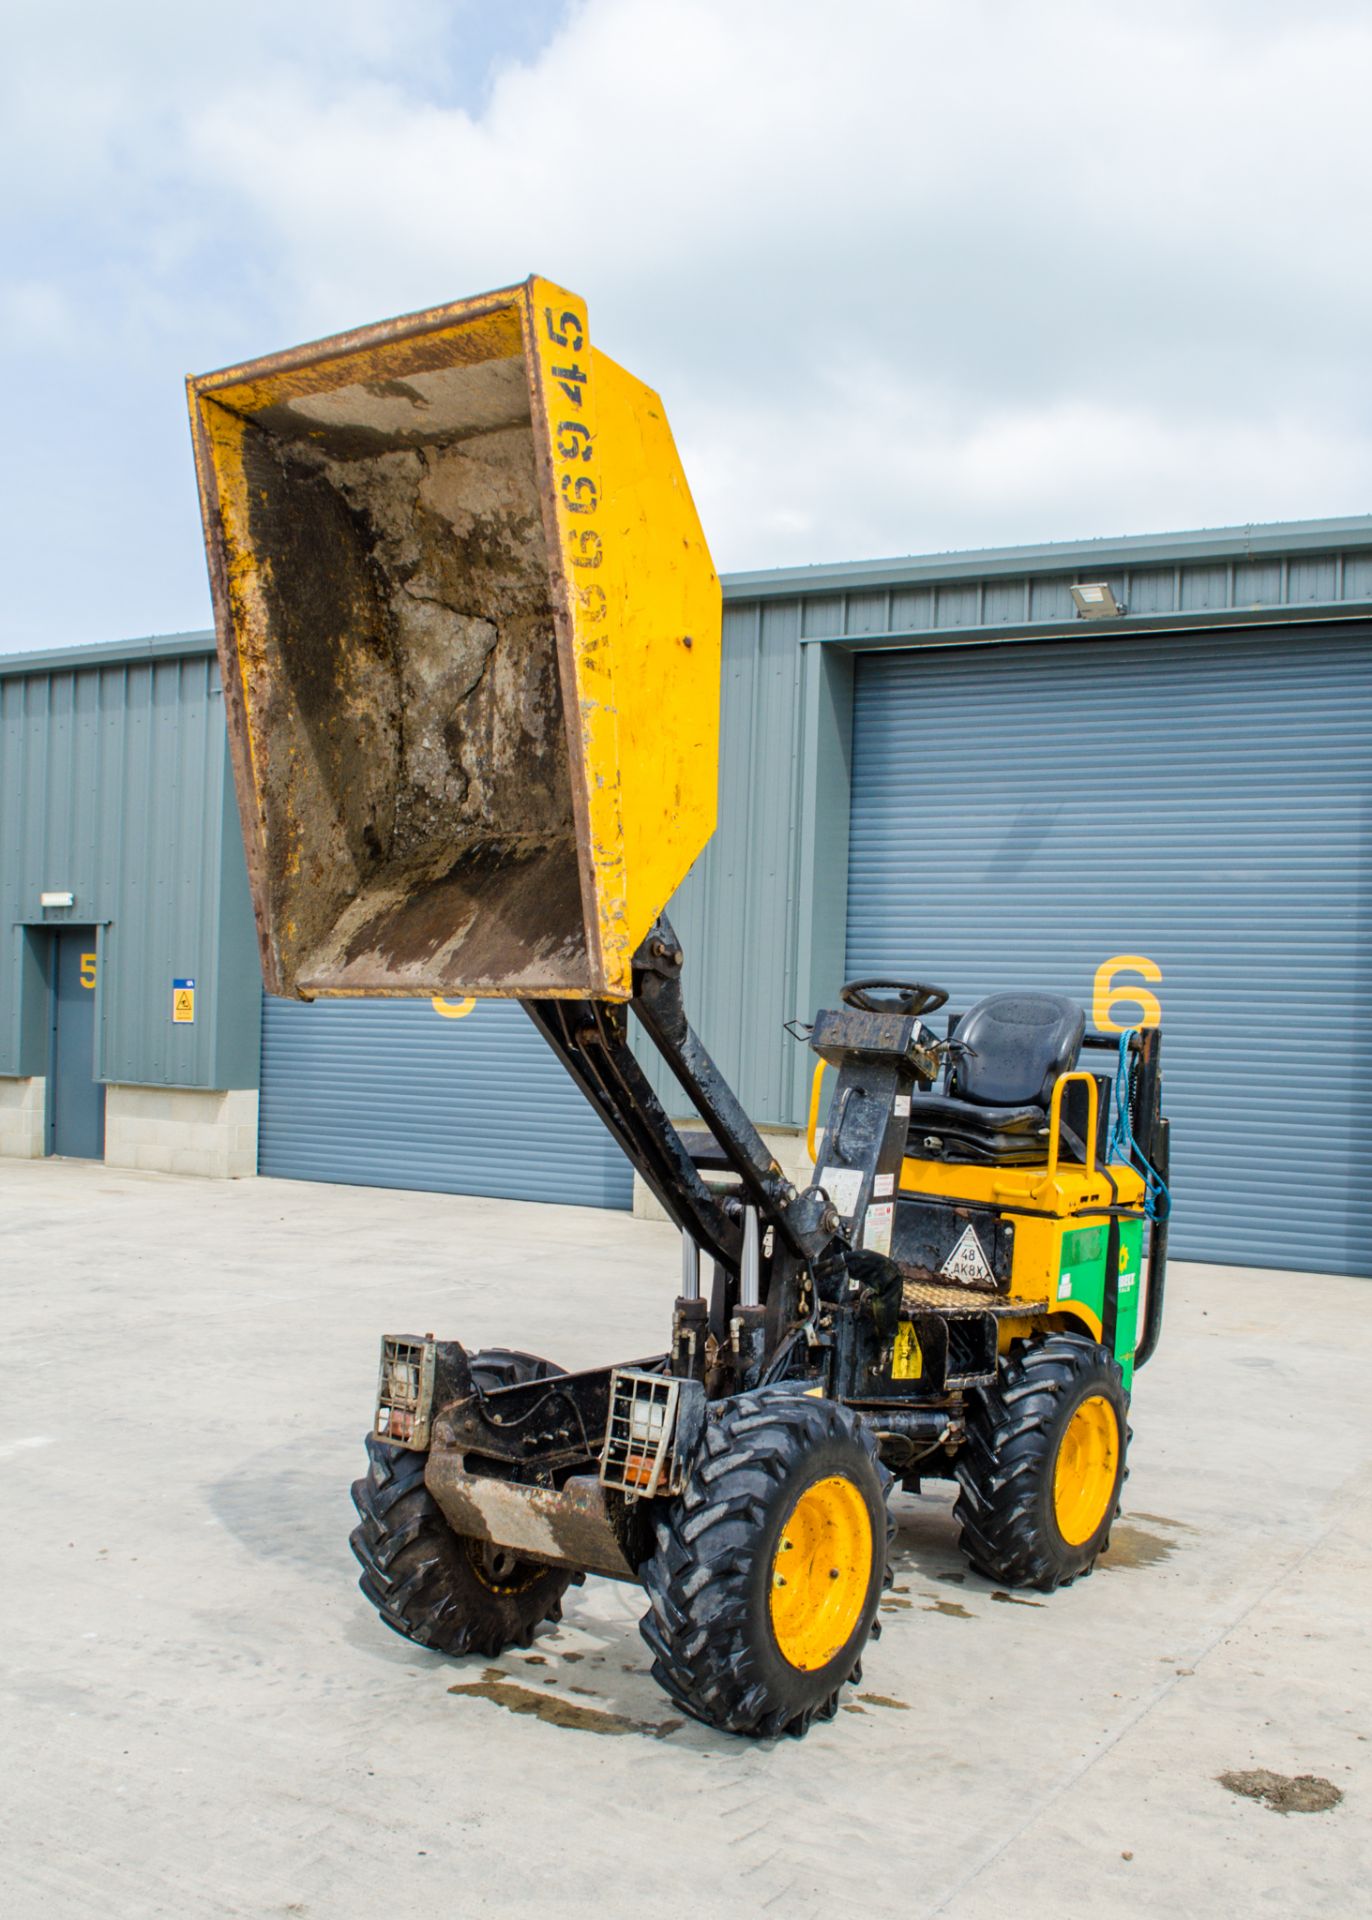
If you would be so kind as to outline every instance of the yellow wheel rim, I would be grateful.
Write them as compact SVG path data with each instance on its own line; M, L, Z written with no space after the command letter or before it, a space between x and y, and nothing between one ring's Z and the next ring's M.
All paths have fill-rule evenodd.
M1055 1464L1053 1493L1055 1522L1066 1544L1077 1546L1090 1539L1104 1521L1114 1488L1120 1453L1118 1420L1112 1404L1100 1394L1085 1399L1075 1410L1062 1435Z
M771 1568L769 1601L771 1626L779 1652L791 1666L807 1672L827 1666L848 1640L860 1618L868 1594L873 1564L873 1532L866 1502L858 1485L843 1476L830 1476L811 1485L799 1497L786 1520Z

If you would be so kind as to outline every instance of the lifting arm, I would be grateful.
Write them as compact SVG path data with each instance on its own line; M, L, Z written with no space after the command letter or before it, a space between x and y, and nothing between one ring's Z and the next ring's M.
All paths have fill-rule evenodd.
M742 1261L744 1207L756 1207L762 1232L771 1226L794 1258L804 1264L819 1258L841 1229L837 1214L817 1187L800 1192L789 1182L686 1018L681 989L683 953L669 922L662 916L634 956L632 1010L738 1175L742 1193L721 1197L709 1189L629 1046L624 1008L601 1000L525 1000L525 1010L668 1214L712 1258L736 1273Z

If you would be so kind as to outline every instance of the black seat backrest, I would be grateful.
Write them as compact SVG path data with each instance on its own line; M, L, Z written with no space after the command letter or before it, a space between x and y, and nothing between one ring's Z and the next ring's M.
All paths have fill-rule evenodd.
M1028 992L1004 992L986 996L959 1019L954 1036L972 1051L957 1058L954 1075L955 1093L975 1104L994 1106L1037 1104L1047 1107L1055 1080L1076 1065L1085 1027L1084 1010L1063 996Z

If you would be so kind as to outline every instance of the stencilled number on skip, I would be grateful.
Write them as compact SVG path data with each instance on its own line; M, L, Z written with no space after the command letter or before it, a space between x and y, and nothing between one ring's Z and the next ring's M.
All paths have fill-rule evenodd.
M553 449L557 466L558 495L565 514L576 518L564 533L569 567L583 573L603 565L604 549L600 528L593 523L601 505L599 478L594 470L595 438L592 424L583 416L591 410L590 363L583 320L575 310L543 308L543 323L548 341L561 352L548 357L548 376L552 387L551 398L565 401L553 423ZM604 588L581 580L576 587L579 614L583 622L595 625L605 620L608 602Z

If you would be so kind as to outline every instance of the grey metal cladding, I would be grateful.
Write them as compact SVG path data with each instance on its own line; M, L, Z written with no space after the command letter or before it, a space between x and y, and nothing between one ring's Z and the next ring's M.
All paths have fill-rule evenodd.
M1132 616L1154 616L1291 610L1305 618L1312 608L1333 612L1368 595L1368 564L1365 556L1334 551L1260 562L1236 559L1132 568L1113 563L1106 557L1067 570L998 574L983 580L958 578L915 589L892 586L882 594L861 586L845 593L828 592L804 604L802 620L805 637L860 642L868 636L889 645L890 636L952 634L974 629L989 631L1076 622L1069 586L1083 578L1105 579Z
M226 802L227 753L216 661L200 644L194 652L126 647L121 658L104 649L87 665L73 655L4 662L0 678L0 1010L0 1073L35 1070L19 1053L17 1008L24 925L96 924L101 958L97 1000L96 1072L104 1081L205 1088L256 1084L256 954L242 920L246 894L226 898L224 880L243 860L235 822ZM190 977L198 983L195 1023L174 1026L171 1019L172 980ZM62 889L75 893L73 909L43 912L39 892ZM252 998L245 1032L241 977L247 952Z
M1162 567L1171 569L1218 562L1239 567L1275 558L1283 562L1307 555L1365 554L1372 545L1372 514L1330 519L1264 523L1001 548L972 549L906 557L732 573L721 578L726 601L799 596L809 600L882 590L898 593L940 583L1038 577L1060 573L1069 578L1099 579L1123 571ZM807 634L821 631L807 625Z
M630 1206L633 1176L627 1160L521 1009L507 1002L481 1001L464 1017L444 1017L430 1001L323 1000L310 1004L262 996L263 1042L258 1171L280 1177L622 1208Z
M792 1111L796 1045L782 1027L791 1014L798 969L800 867L798 823L800 813L802 685L798 603L789 601L725 607L719 804L716 834L668 908L687 955L684 986L688 1017L751 1113L762 1123L784 1121ZM686 1102L665 1068L646 1042L635 1041L636 1052L670 1112L682 1114Z
M1215 1262L1372 1274L1372 666L1372 627L1355 624L1186 638L1156 636L868 655L857 660L848 931L849 973L912 975L948 986L958 1007L994 989L1028 986L1068 991L1090 1010L1095 968L1117 955L1145 955L1162 969L1165 1102L1173 1120L1174 1254Z
M759 1122L797 1127L805 1116L806 1057L781 1030L786 1018L806 1018L836 991L841 968L826 952L826 942L842 954L847 891L846 857L831 828L848 809L847 740L823 767L814 765L816 658L836 688L866 649L952 646L983 655L986 641L1038 645L1041 631L1081 634L1069 589L1074 580L1107 578L1130 613L1094 637L1098 645L1117 645L1142 622L1195 631L1190 644L1203 650L1221 643L1203 629L1241 625L1246 613L1271 621L1293 646L1306 629L1282 626L1287 611L1300 623L1329 614L1372 615L1372 515L1333 521L1279 524L726 576L719 824L714 838L669 908L687 945L687 1007L703 1038ZM683 1110L682 1097L650 1058L647 1067L671 1112Z

